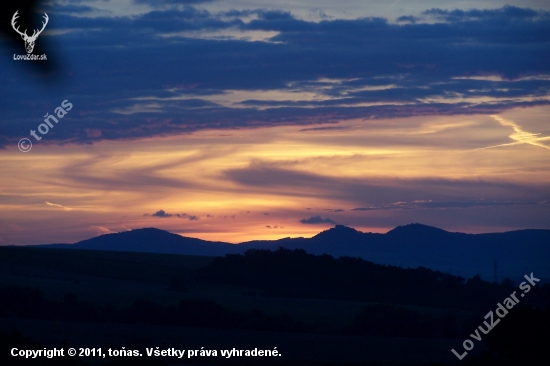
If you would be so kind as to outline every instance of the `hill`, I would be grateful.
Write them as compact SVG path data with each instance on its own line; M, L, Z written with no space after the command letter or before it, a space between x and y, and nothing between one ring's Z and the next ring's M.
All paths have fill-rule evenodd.
M337 257L346 256L357 257L377 263L395 265L405 267L417 267L421 266L469 278L479 273L483 279L494 280L494 260L497 265L497 282L507 277L518 281L524 274L533 272L546 280L550 279L550 269L547 265L550 261L550 230L523 230L500 233L476 234L455 233L420 224L411 224L403 226L399 226L385 234L371 233L364 233L349 227L337 225L310 238L287 238L276 240L243 242L237 245L223 242L212 242L178 235L154 228L147 228L112 234L103 235L73 244L57 244L41 246L57 248L106 250L174 254L217 256L242 253L250 249L262 249L275 250L281 247L289 249L303 249L312 254L327 254Z
M198 255L208 256L223 255L230 249L233 244L221 242L212 242L194 238L185 237L162 230L154 228L144 228L118 233L106 234L72 244L59 244L45 245L44 247L71 249L104 250L111 251L138 252L150 253L173 254Z

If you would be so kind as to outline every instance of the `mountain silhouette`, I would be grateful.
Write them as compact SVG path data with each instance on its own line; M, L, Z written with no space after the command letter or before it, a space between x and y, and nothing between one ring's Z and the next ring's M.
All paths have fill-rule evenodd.
M324 231L314 236L314 238L321 238L325 240L328 239L355 239L359 237L363 233L355 229L341 225L336 225L335 227Z
M220 242L212 242L194 238L185 237L162 230L154 228L144 228L118 233L106 234L79 242L74 244L54 244L49 247L77 249L122 251L156 253L213 256L225 254L229 246L233 246L233 244Z
M355 229L341 225L337 225L310 238L285 238L277 240L260 240L234 244L223 242L214 242L182 236L153 228L138 229L126 232L107 234L72 244L61 244L41 245L45 247L142 252L210 256L222 256L228 254L239 254L251 249L262 249L275 250L281 247L292 249L303 249L312 254L327 254L336 257L344 256L357 257L377 263L408 267L425 267L467 277L471 277L477 274L488 280L494 280L494 261L497 260L497 282L507 277L517 280L532 272L545 279L550 279L550 230L523 230L500 233L476 234L455 233L420 224L410 224L396 227L385 234L373 233L364 233Z
M441 229L421 224L416 223L403 226L399 226L391 230L386 234L390 236L395 238L400 237L405 237L409 238L413 236L418 238L419 237L434 238L436 237L445 238L453 234Z

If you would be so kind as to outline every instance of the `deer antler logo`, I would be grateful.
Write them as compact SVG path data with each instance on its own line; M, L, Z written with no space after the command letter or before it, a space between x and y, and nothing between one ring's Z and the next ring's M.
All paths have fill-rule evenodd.
M25 47L28 54L32 53L34 48L36 39L42 32L48 23L49 18L47 14L44 15L45 22L42 22L43 25L41 30L34 30L32 36L27 36L27 30L24 32L19 31L19 25L16 29L16 19L19 17L18 10L13 15L11 23L14 30L19 34L20 34L25 43Z

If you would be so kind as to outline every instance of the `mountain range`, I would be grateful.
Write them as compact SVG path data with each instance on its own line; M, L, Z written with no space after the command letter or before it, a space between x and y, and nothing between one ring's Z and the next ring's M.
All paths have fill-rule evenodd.
M250 249L261 249L274 250L280 247L291 249L303 249L310 253L319 255L326 254L336 257L345 256L358 257L376 263L415 268L421 266L469 278L477 274L487 280L495 280L495 262L497 282L507 277L517 281L526 274L534 273L535 277L550 280L550 230L522 230L499 233L475 234L456 233L420 224L402 225L384 234L374 233L364 233L349 227L337 225L310 238L285 238L277 240L259 240L234 244L222 242L214 242L182 236L154 228L135 229L130 231L103 235L71 244L55 244L41 245L39 247L160 253L211 256L222 256L226 254L240 254Z

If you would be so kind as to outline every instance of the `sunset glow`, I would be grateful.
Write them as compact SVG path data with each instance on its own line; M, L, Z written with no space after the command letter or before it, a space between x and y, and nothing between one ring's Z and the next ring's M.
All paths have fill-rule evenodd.
M340 223L363 231L385 232L398 225L419 222L449 230L475 233L530 228L549 228L550 198L550 74L546 28L550 21L548 6L534 1L533 9L499 5L497 1L457 2L451 7L435 8L438 2L430 1L387 5L349 1L345 12L326 1L322 12L298 0L266 10L260 2L215 2L195 2L185 5L127 1L115 2L84 1L82 8L47 5L53 23L39 40L51 42L59 52L47 69L30 69L39 65L2 61L2 94L0 208L0 245L74 242L102 234L151 226L187 236L238 243L248 240L302 236L309 237ZM69 114L43 134L44 116L67 100L74 105ZM16 146L23 137L33 143L31 152L21 152Z

